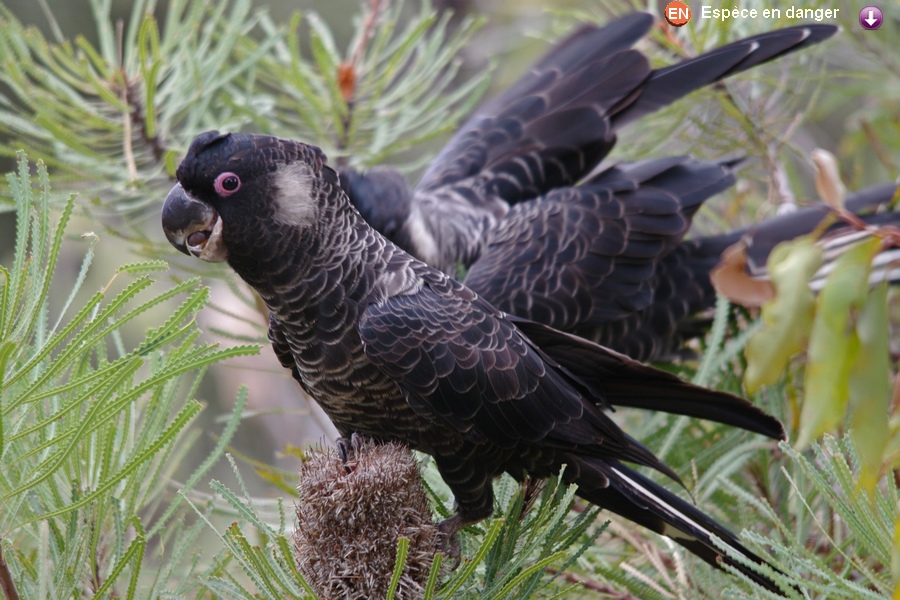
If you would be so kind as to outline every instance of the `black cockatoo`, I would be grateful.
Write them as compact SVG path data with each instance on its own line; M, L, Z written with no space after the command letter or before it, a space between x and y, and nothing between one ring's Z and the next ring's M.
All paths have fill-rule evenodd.
M614 406L638 407L714 420L779 439L785 435L780 423L739 397L694 386L595 343L528 318L530 314L509 314L443 272L458 261L473 268L517 212L524 215L544 204L587 213L612 271L602 274L628 305L667 257L677 252L694 210L707 197L731 183L732 162L706 163L678 157L612 167L576 186L614 144L616 128L703 85L830 36L836 28L817 24L764 34L665 69L654 70L631 45L649 29L652 17L637 13L601 29L584 26L540 61L534 72L487 107L451 143L407 201L408 214L391 209L379 216L363 207L372 223L419 257L414 257L368 224L346 194L380 194L397 181L368 174L343 184L320 150L297 141L253 134L207 132L195 138L177 172L178 183L166 199L161 222L168 238L178 249L209 261L225 261L258 293L269 309L269 336L279 360L327 413L343 436L358 434L384 441L399 441L434 456L439 472L454 493L458 512L440 526L451 539L461 526L487 517L493 509L492 479L505 471L516 478L552 476L561 470L583 498L675 540L708 562L730 564L770 590L780 589L764 572L769 568L730 532L694 506L625 464L651 467L677 480L677 475L609 418ZM714 535L761 567L750 569L725 556L711 540ZM524 256L550 250L527 244Z
M643 445L626 434L608 415L613 406L635 406L719 421L776 438L784 437L780 423L741 398L698 387L583 339L525 319L507 315L446 274L412 257L369 226L349 201L320 149L302 143L268 136L206 132L195 139L177 172L178 182L165 201L161 222L168 238L178 249L209 261L225 261L261 296L270 311L269 336L279 360L326 412L344 437L357 434L383 441L398 441L434 456L440 474L454 493L458 512L441 526L451 539L460 527L487 517L493 509L492 479L505 471L517 478L552 476L566 464L564 479L577 484L579 496L673 539L712 564L722 559L771 589L778 589L772 581L724 556L710 540L714 534L757 563L763 562L713 519L624 463L648 466L679 479Z
M694 318L714 305L716 296L708 275L725 249L748 233L753 236L751 259L761 267L774 244L812 231L826 213L820 208L802 209L799 214L760 223L751 230L683 242L695 213L704 201L734 184L737 161L706 162L683 157L669 157L597 167L614 145L621 127L667 105L701 87L830 37L837 29L830 25L799 26L757 35L655 71L633 44L648 32L654 20L647 13L635 13L601 28L585 25L560 42L511 87L480 109L460 128L412 190L401 173L381 167L365 172L343 168L340 179L352 202L371 225L413 255L453 276L465 270L464 284L502 310L590 339L640 360L665 359L678 352L683 341L705 331L706 318ZM848 208L860 211L891 201L895 185L884 185L849 198Z

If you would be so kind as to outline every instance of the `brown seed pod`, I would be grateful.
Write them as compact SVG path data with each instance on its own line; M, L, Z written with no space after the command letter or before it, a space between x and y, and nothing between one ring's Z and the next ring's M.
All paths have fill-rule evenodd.
M438 530L422 487L417 461L409 449L399 444L377 444L369 443L354 444L355 451L346 464L333 449L314 449L301 468L298 488L300 499L297 508L298 525L294 537L295 556L299 570L321 598L385 598L394 570L398 538L404 537L410 540L406 565L394 598L417 598L422 596L438 542Z

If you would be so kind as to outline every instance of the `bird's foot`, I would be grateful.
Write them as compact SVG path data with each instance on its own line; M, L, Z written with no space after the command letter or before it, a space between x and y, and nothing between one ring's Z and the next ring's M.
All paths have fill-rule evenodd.
M525 518L526 513L531 509L545 487L546 481L542 479L534 478L529 476L522 482L523 492L523 504L520 516L520 520Z
M355 466L357 460L365 443L363 436L357 433L352 433L349 440L343 437L336 439L337 451L347 473L352 472Z
M461 548L457 533L465 523L460 515L457 514L451 517L442 521L438 524L439 534L437 538L438 547L436 552L440 552L451 559L450 567L454 571L461 563Z

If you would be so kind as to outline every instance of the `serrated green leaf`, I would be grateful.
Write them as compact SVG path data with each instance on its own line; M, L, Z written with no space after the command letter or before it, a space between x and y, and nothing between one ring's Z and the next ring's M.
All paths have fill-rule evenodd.
M56 321L49 331L51 335L56 332L68 312L78 293L81 289L87 277L88 271L92 263L94 254L94 248L99 239L96 235L90 234L81 235L82 239L89 238L90 242L81 263L80 269L75 281L62 309L60 311Z
M178 493L187 494L213 466L216 461L223 455L234 435L241 420L248 398L248 389L241 385L229 419L218 440L215 448L209 455L204 462L200 464L182 486ZM159 518L151 529L149 535L154 535L168 522L175 510L177 505L173 502L163 515Z
M499 535L504 522L502 519L495 519L490 525L475 555L463 568L449 584L446 589L442 589L442 594L450 597L471 577L475 571L484 560L493 546Z
M98 399L89 408L83 418L76 421L67 429L50 438L42 444L36 444L17 459L16 463L37 455L57 445L57 450L38 464L29 480L0 498L0 502L6 501L13 496L21 494L50 478L64 463L82 441L94 430L103 426L107 420L102 417L102 403L109 402L117 387L125 384L139 365L128 365L135 370L116 370L109 379L103 380L94 388L88 390L89 397ZM83 403L75 401L69 405L78 408Z
M226 531L226 537L234 546L238 555L245 566L246 572L261 591L266 592L268 597L273 599L282 597L279 588L272 579L272 575L267 567L267 563L261 556L260 550L250 546L237 523L233 523Z
M894 519L894 526L892 539L893 543L892 547L891 570L892 578L894 582L893 594L892 599L897 600L900 596L900 504L898 504L897 512L898 516Z
M557 552L529 566L520 573L507 584L500 592L499 597L507 597L511 594L530 577L542 572L552 564L563 560L566 556L565 552Z
M110 489L121 480L137 469L139 465L148 460L166 445L172 442L175 438L202 408L195 400L186 404L172 422L157 438L149 447L131 457L124 466L112 476L98 486L95 490L69 505L34 518L35 521L59 516L75 510L89 503Z
M128 592L126 596L129 600L134 598L137 581L146 545L146 540L142 533L138 533L138 535L133 539L125 553L115 564L103 583L96 591L94 596L102 598L104 594L111 590L126 567L130 564L133 569L128 588Z
M297 569L294 555L285 536L277 534L274 538L276 544L284 560L284 562L289 568L290 573L295 581L299 583L304 592L311 597L316 597L316 593Z
M406 561L410 543L410 539L400 536L397 540L397 546L394 569L392 575L386 595L386 600L393 600L399 585L400 580L406 565Z
M164 260L153 260L147 261L126 264L117 268L116 273L142 274L152 272L165 271L169 269L168 263Z
M423 600L432 600L434 596L440 576L443 559L443 553L435 553L424 591Z

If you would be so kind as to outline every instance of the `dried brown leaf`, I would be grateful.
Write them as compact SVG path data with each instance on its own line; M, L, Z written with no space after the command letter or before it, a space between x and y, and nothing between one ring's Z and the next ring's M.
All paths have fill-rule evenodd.
M347 62L342 62L338 68L338 84L343 98L345 102L350 103L354 97L356 86L356 77L354 65Z
M841 180L837 161L834 155L823 149L816 149L811 152L810 156L816 168L815 186L820 198L834 210L840 213L844 212L844 202L846 195L846 190Z
M746 269L747 261L746 244L743 240L725 249L719 263L710 272L711 281L716 290L734 303L747 307L758 307L775 297L775 291L770 281L754 279L748 273Z

